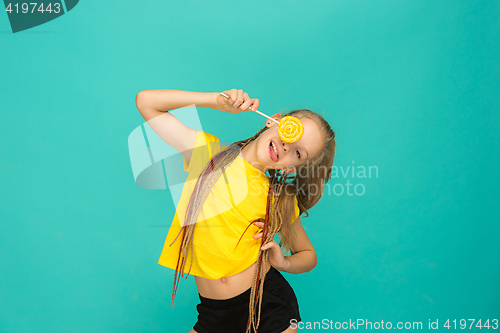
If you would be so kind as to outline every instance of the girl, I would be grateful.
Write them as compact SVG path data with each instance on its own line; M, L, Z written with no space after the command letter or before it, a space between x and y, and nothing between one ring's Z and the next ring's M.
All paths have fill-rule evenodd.
M228 98L219 93L206 93L163 89L142 91L137 94L136 103L141 115L162 139L184 155L184 170L189 173L158 263L175 270L172 305L180 276L194 274L199 294L198 320L189 333L246 333L250 332L267 333L296 332L296 323L301 320L296 297L291 287L279 271L297 274L310 271L317 263L316 253L303 228L299 216L315 205L322 196L324 186L330 178L335 152L335 133L321 116L309 110L296 110L286 114L300 119L304 127L303 138L293 143L283 142L277 134L277 123L270 121L251 138L233 143L229 147L221 146L217 136L187 127L167 111L190 105L195 105L232 113L258 110L259 100L250 98L243 90L232 89L223 92ZM282 116L279 112L271 117L279 121ZM280 236L280 244L273 239L278 232Z

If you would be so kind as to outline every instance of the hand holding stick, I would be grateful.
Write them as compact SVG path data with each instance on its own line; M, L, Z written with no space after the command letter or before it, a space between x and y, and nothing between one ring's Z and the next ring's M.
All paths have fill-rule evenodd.
M256 112L265 117L277 123L278 125L278 136L285 142L289 143L293 143L297 141L302 137L304 129L302 122L297 117L289 116L282 117L280 121L278 121L268 116L257 110L254 112ZM230 97L223 93L219 93L223 96L229 99Z
M254 112L256 112L261 115L277 123L278 125L279 123L280 122L268 116L257 110ZM223 96L229 99L230 97L223 93L219 93Z

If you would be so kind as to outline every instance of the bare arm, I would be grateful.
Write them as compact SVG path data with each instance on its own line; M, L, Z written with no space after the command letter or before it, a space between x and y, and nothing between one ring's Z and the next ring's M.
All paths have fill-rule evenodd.
M293 223L292 227L296 235L292 240L292 248L296 253L291 256L285 256L285 260L286 264L283 270L289 273L296 274L307 272L313 269L317 264L317 258L315 250L310 241L302 225L299 216L296 221Z
M184 155L188 162L190 161L191 153L195 143L197 131L185 125L167 111L193 105L210 108L231 113L240 113L246 110L256 110L259 105L259 100L255 98L251 99L243 90L231 89L223 92L230 97L228 99L217 92L212 92L208 93L166 89L161 89L157 90L148 90L140 91L136 97L136 104L139 111L148 124L158 135L161 139Z
M136 102L137 108L150 127L156 132L161 139L181 153L190 161L191 153L195 143L196 135L197 131L183 124L175 116L167 111L192 105L217 109L217 97L220 93L210 93L163 89L159 90L144 90L139 92L136 97Z
M139 111L146 121L147 121L167 111L180 108L191 105L218 109L217 101L216 99L219 93L213 93L197 92L177 90L167 89L159 89L157 90L144 90L139 92L136 97L136 104Z

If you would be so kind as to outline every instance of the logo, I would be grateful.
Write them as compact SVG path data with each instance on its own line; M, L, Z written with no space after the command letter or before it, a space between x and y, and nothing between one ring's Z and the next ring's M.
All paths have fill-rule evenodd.
M32 28L53 20L63 15L73 9L78 4L79 0L40 1L35 2L21 1L16 1L4 0L5 10L8 16L13 33L18 32Z

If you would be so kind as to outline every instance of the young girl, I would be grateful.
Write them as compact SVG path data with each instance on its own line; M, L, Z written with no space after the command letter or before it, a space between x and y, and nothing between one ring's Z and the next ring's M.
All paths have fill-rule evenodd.
M293 143L285 143L278 135L276 122L268 120L266 126L249 139L233 143L229 147L221 146L218 137L186 126L167 111L190 105L195 105L232 113L258 110L259 100L250 98L243 90L232 89L223 92L228 98L219 93L205 93L163 89L142 91L137 94L136 101L139 112L161 138L184 155L184 170L189 173L159 260L160 264L175 270L172 304L175 296L179 277L194 275L199 294L198 320L189 333L246 333L250 332L267 333L296 332L297 322L301 321L297 300L291 287L279 271L297 274L310 271L317 263L316 253L303 228L299 216L315 205L322 196L324 186L330 178L335 152L335 133L321 116L309 110L296 110L285 114L301 119L304 129L301 139ZM271 117L279 121L283 115L279 113ZM278 232L280 236L280 244L273 239Z

